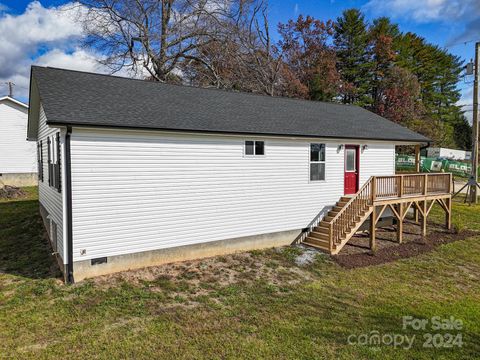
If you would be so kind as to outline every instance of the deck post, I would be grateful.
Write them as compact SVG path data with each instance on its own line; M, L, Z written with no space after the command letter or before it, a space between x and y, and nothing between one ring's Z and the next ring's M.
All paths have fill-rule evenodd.
M370 248L374 253L376 250L376 208L374 204L372 212L370 216Z
M422 206L423 214L422 219L422 236L425 237L427 233L427 201L426 199L420 203L422 203Z
M446 228L449 230L451 230L452 225L451 220L452 202L452 198L450 197L448 198L447 198L445 203L446 207Z
M397 239L400 244L402 243L403 239L403 217L402 219L404 208L404 204L402 203L401 202L398 206L398 211L399 216L397 220Z
M415 148L415 171L417 174L420 173L421 169L420 162L421 162L420 151L420 145L416 145ZM415 206L414 209L414 221L417 223L419 223L419 213L417 208Z
M420 173L420 159L421 161L420 154L420 145L418 144L419 145L415 145L415 171L416 173Z
M404 180L404 179L403 175L400 175L399 187L398 191L398 195L401 199L403 196Z

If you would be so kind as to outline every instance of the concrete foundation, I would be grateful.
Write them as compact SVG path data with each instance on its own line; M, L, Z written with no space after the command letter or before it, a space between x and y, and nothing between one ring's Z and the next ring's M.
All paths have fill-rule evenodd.
M38 177L37 173L0 173L0 188L2 185L7 185L20 187L31 186L38 186Z
M133 269L135 269L181 261L191 260L220 255L232 254L236 252L270 248L292 244L302 230L294 230L239 238L177 247L137 253L107 257L106 262L92 265L92 260L78 261L74 262L73 270L74 272L74 280L77 282L87 278Z

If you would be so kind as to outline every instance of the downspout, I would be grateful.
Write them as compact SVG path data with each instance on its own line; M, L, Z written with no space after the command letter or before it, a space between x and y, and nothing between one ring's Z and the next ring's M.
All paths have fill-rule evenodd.
M74 283L73 268L73 241L72 218L72 197L71 174L71 137L72 127L67 125L67 129L65 137L65 180L66 202L67 231L67 283L72 284Z
M426 145L420 147L420 150L423 150L428 148L429 146L430 148L431 143L429 142L427 142Z
M426 145L421 146L421 145L416 146L415 149L415 170L417 173L421 173L421 152L429 147L430 147L431 142L427 142ZM418 159L417 156L417 148L418 150ZM415 210L416 212L416 209Z

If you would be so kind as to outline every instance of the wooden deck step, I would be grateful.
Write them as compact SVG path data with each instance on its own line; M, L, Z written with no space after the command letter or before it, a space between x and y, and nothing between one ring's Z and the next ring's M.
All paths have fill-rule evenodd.
M326 241L328 244L329 238L328 234L318 232L314 231L312 231L309 236L314 237L314 238Z
M327 234L328 236L329 232L329 227L327 226L321 225L316 227L315 227L313 231L325 234Z
M329 243L325 241L321 240L311 237L307 237L303 243L306 245L310 246L329 252Z

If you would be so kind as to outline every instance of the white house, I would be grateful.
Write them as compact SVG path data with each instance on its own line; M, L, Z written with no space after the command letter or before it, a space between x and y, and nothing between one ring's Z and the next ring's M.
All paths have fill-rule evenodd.
M0 188L2 183L7 185L26 186L37 185L37 168L36 149L35 144L27 141L26 134L28 115L28 105L8 96L0 97Z
M314 219L322 218L346 194L355 194L372 175L393 175L395 171L395 146L425 143L428 139L359 107L180 86L51 68L32 67L28 138L37 143L40 162L39 196L41 209L55 251L69 281L132 268L246 250L291 244Z

